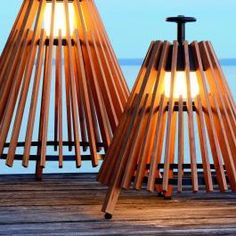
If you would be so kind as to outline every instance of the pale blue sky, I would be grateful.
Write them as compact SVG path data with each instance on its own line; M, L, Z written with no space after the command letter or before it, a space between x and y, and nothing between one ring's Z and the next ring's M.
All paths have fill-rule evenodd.
M166 39L171 40L176 38L176 26L173 24L165 23L164 19L168 16L174 16L180 14L191 16L195 16L199 21L194 24L190 24L187 28L187 39L190 41L194 39L200 40L204 40L208 39L212 41L217 53L220 58L229 58L236 57L236 29L235 25L236 21L236 0L226 0L222 1L218 0L129 0L95 0L97 5L116 53L119 58L140 58L144 57L148 46L151 40L160 39ZM12 25L22 2L21 0L1 1L0 16L0 52L2 50Z

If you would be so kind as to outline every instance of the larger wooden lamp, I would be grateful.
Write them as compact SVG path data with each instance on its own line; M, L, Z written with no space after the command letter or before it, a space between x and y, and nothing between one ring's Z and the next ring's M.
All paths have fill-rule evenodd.
M82 160L91 160L93 167L97 166L102 155L107 149L122 113L128 97L129 91L93 0L24 0L21 8L0 59L0 158L6 158L6 164L12 167L14 160L22 160L23 166L27 167L30 160L37 160L37 169L36 174L37 178L41 178L42 170L47 160L58 160L61 168L64 160L76 160L76 166L80 168ZM68 146L70 154L65 154ZM83 152L89 155L82 155Z
M106 213L105 218L111 218L116 203L121 189L129 189L131 185L137 190L146 187L148 191L158 190L166 197L171 197L174 185L177 185L178 192L182 191L185 184L190 184L194 193L198 191L200 185L205 185L206 191L210 192L217 186L213 184L218 184L220 191L227 191L230 185L232 191L236 191L236 111L235 102L210 42L206 41L188 43L185 39L185 23L196 21L192 18L180 16L166 19L169 21L178 23L178 40L172 44L166 41L156 41L152 42L142 66L128 102L127 108L122 117L97 179L110 187L108 191L102 210Z

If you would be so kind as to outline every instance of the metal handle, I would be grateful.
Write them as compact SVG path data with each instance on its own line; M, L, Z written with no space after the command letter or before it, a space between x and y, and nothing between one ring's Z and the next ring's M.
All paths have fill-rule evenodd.
M169 17L165 20L168 22L173 22L177 23L177 37L179 44L182 44L185 39L185 24L191 22L195 22L197 21L196 18L192 17L186 17L182 15L180 15L176 17Z

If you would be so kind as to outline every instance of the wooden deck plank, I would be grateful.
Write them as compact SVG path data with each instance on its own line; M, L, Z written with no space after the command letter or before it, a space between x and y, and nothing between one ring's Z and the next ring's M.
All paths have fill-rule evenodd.
M236 193L227 192L223 194L216 190L214 193L205 193L204 190L194 194L190 191L185 191L180 194L174 194L173 200L164 200L155 193L150 193L145 190L139 191L131 190L127 191L123 191L116 207L112 221L104 220L101 210L102 203L106 194L107 188L97 183L95 174L46 174L41 182L35 181L33 175L0 175L0 235L33 235L37 234L44 235L168 235L236 235Z

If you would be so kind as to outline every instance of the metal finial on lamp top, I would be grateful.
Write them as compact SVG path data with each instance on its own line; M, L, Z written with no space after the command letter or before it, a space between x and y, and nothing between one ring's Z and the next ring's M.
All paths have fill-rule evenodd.
M111 218L120 193L122 189L128 189L132 186L137 190L144 188L151 192L156 191L166 198L171 198L175 185L178 192L182 192L185 185L191 185L193 192L197 192L200 185L205 187L207 193L215 190L217 184L221 192L229 190L236 191L236 111L235 102L211 44L207 41L187 43L184 39L184 24L196 19L182 17L168 18L168 21L173 21L179 23L179 35L178 40L171 43L167 41L152 41L137 78L126 107L99 173L98 180L109 187L102 209L106 218Z
M177 37L179 44L182 44L185 40L185 25L186 23L195 22L197 21L196 18L192 17L186 17L182 15L180 15L176 17L170 17L166 18L166 21L169 22L173 22L177 23Z

